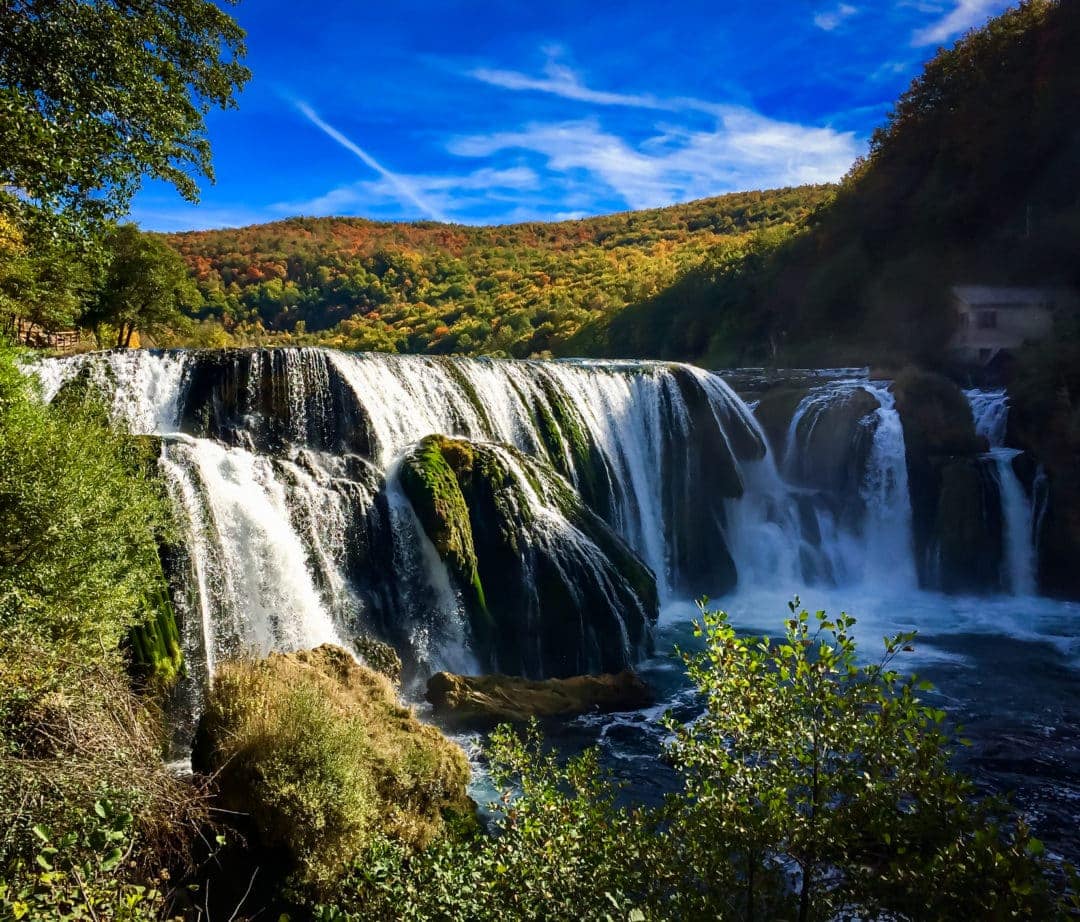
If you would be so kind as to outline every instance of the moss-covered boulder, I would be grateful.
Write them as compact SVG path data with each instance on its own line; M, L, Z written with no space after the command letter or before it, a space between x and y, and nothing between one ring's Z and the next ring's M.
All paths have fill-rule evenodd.
M658 600L654 575L604 520L586 506L568 482L545 465L507 447L429 435L402 459L399 483L461 596L470 623L473 648L485 668L535 677L618 671L632 663L650 644L649 623L657 618Z
M214 779L217 806L239 819L255 845L282 861L304 885L317 891L328 888L375 836L388 836L410 846L424 846L438 834L449 816L471 816L474 808L465 791L469 773L465 754L435 728L421 723L409 708L401 706L389 679L358 664L347 651L328 645L309 651L272 655L263 661L226 663L219 669L198 728L192 761L195 770Z
M634 672L627 670L615 675L579 676L562 679L532 680L502 675L464 676L440 671L428 680L426 696L438 716L450 721L469 724L492 724L504 721L525 721L531 718L566 717L587 713L633 710L648 706L653 700L650 690Z
M353 648L368 668L385 676L396 686L400 684L403 665L400 657L393 647L368 635L362 635L353 639Z
M897 375L893 387L897 410L903 427L908 457L918 460L933 456L971 456L987 449L985 441L976 434L973 413L966 397L958 385L942 375L908 366Z

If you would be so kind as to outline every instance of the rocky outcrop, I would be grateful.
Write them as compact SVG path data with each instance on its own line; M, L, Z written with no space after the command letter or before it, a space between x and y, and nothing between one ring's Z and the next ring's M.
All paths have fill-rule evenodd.
M629 666L650 644L649 624L657 617L658 601L655 577L613 529L585 505L568 483L544 465L510 448L429 435L402 460L399 481L424 530L460 592L468 613L474 650L487 668L531 677L568 676L592 671L613 672Z
M388 678L358 664L347 651L328 645L313 650L273 655L259 662L228 662L218 671L198 727L192 758L193 769L213 779L216 805L242 825L252 845L276 856L308 885L318 889L330 884L373 839L384 835L410 845L423 846L440 833L447 816L472 817L474 806L465 793L470 770L463 750L400 704Z
M184 432L275 454L289 444L301 444L312 449L372 457L374 447L364 410L351 389L319 349L230 349L198 351L185 371L183 408L181 426Z
M1061 381L1045 382L1040 375L1029 372L1030 381L1025 379L1015 390L1010 389L1010 408L1007 439L1009 444L1025 449L1042 470L1044 477L1034 492L1040 527L1036 540L1039 553L1038 578L1040 590L1050 595L1080 600L1080 444L1080 402L1073 391ZM1033 485L1040 479L1032 476Z
M428 681L426 697L440 717L459 723L490 724L502 721L524 721L530 718L567 717L596 711L603 712L633 710L650 705L653 697L644 682L632 671L624 671L616 675L583 676L535 681L501 675L463 676L440 671Z
M1000 585L999 566L1001 558L1002 535L997 488L979 455L987 449L986 441L976 434L971 407L957 384L940 375L908 366L897 376L894 386L896 405L904 431L915 547L921 585L951 591L996 591Z
M816 414L807 414L800 420L795 436L799 448L796 460L794 475L805 486L836 493L858 493L871 446L873 430L863 422L880 407L879 401L863 388L855 388L842 396L832 400Z
M939 492L937 500L937 516L931 539L930 564L935 571L931 574L933 586L947 592L964 593L997 591L1001 588L1003 555L1001 505L992 461L976 458L958 458L944 463L939 467Z
M626 666L648 640L648 622L656 617L657 603L655 578L617 534L583 503L567 483L542 465L510 449L433 436L422 441L403 461L400 481L426 533L463 594L469 611L475 649L491 668L533 676L570 675L593 669L608 671Z
M392 646L367 635L362 635L353 639L353 647L368 668L385 676L396 686L400 684L403 664L400 657Z
M776 458L782 458L787 448L787 441L790 424L799 405L810 390L808 388L779 386L767 390L758 397L754 413L766 435Z

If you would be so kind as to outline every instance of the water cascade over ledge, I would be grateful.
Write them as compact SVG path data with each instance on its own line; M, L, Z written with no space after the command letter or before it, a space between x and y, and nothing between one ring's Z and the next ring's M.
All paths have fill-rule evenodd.
M649 651L658 610L670 601L758 586L916 586L918 582L903 429L889 386L862 378L827 379L803 393L772 432L719 376L686 365L640 362L527 362L356 354L306 348L204 352L112 352L44 361L36 368L47 400L79 376L98 384L131 430L161 437L160 469L182 520L186 559L173 581L185 648L198 685L224 656L313 646L369 633L396 646L414 679L439 668L555 675L622 669ZM1031 508L1000 444L991 451L999 482L1010 590L1032 590ZM1000 410L995 403L980 419L983 427Z

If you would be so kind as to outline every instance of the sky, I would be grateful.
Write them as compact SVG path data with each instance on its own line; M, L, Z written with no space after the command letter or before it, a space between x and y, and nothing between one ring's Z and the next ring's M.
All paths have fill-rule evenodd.
M204 183L200 205L188 205L165 183L147 183L134 200L131 217L145 229L167 231L246 225L298 215L351 215L383 220L429 220L473 224L565 219L671 204L729 192L838 180L865 150L873 129L883 122L893 102L936 50L1011 5L1010 0L657 0L488 0L391 0L379 3L338 0L243 0L234 12L248 33L248 65L254 74L234 110L209 114L217 183Z

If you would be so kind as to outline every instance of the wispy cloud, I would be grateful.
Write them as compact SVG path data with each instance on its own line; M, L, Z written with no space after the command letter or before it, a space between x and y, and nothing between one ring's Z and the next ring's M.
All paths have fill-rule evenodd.
M508 201L516 203L521 194L540 189L540 179L534 170L523 166L504 169L484 167L465 174L435 175L395 175L398 182L406 182L433 209L441 213L462 211L482 201ZM317 197L298 201L284 201L272 204L269 210L282 215L299 214L317 216L350 214L369 209L375 209L398 198L398 186L384 177L338 186Z
M912 46L921 47L943 43L975 26L980 25L993 14L999 11L1002 6L1001 0L953 0L953 9L931 24L915 32L912 37Z
M627 94L594 90L584 85L577 73L550 56L544 68L544 77L535 77L516 71L486 68L477 68L468 72L469 76L492 86L515 91L531 91L552 94L566 99L604 106L622 106L653 109L672 108L671 104L648 94Z
M831 32L840 27L845 21L858 14L859 8L846 3L841 3L835 7L818 12L813 19L815 26L825 31Z
M309 105L301 101L296 101L295 106L310 122L380 175L396 192L401 198L415 206L435 221L449 222L449 218L426 201L412 184L404 177L387 169L368 153L331 125L323 120Z
M596 119L531 124L520 130L457 138L450 146L451 153L469 157L489 157L506 150L526 151L543 159L546 170L582 184L601 181L633 208L651 207L730 191L836 180L849 168L859 151L854 134L773 120L744 108L726 107L714 130L693 130L675 126L657 126L657 133L637 146L602 127Z

